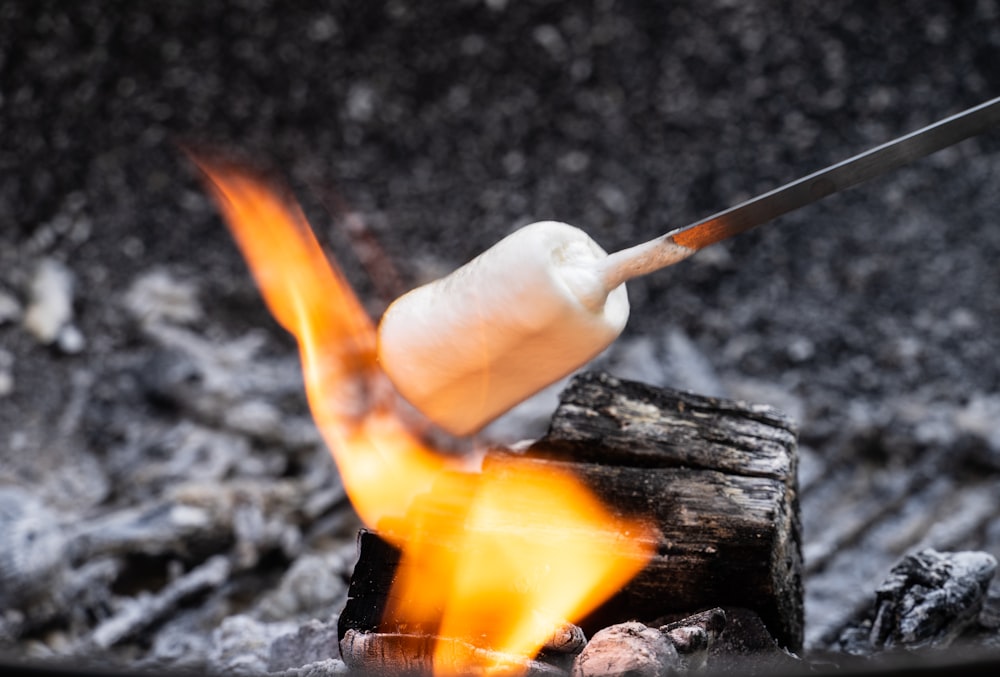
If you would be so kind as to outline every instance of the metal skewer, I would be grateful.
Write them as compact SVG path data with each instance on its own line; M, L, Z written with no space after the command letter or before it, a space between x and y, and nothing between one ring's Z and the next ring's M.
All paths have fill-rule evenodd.
M607 288L611 289L631 278L651 272L680 261L703 248L772 220L794 210L903 166L923 157L986 131L1000 123L1000 96L837 163L689 225L679 228L651 241L612 254L602 263L603 275Z

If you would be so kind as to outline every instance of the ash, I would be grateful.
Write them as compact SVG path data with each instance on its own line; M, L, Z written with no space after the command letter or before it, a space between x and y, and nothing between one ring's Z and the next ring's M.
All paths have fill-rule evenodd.
M352 570L358 524L305 406L294 343L270 319L231 240L180 149L183 144L229 149L290 182L315 227L376 318L396 293L464 263L517 226L549 217L581 226L609 251L636 244L1000 93L1000 3L761 2L651 5L610 2L327 3L306 9L265 1L133 4L110 11L94 0L71 3L3 3L0 54L0 485L0 642L11 659L111 666L318 674L342 669L329 638ZM854 645L895 565L924 551L1000 556L1000 346L999 132L992 132L704 251L686 262L629 284L633 311L627 332L596 364L622 377L776 405L799 421L806 577L806 654L840 659ZM510 443L542 433L559 384L492 425L485 436ZM996 647L996 583L979 613L952 639Z

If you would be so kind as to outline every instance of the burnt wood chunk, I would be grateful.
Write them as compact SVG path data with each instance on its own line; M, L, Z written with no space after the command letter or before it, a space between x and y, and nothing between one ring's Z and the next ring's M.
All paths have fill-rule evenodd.
M899 646L912 648L948 646L957 636L974 623L981 610L997 566L997 559L985 552L968 552L944 553L931 549L926 549L903 558L876 591L875 613L870 636L872 645L877 649L889 649Z
M657 677L677 671L681 665L677 650L668 637L658 630L633 621L614 625L598 631L574 662L571 677Z
M540 461L571 467L612 509L624 514L651 517L660 532L653 559L635 579L581 623L587 632L624 621L678 618L713 606L742 606L755 611L782 646L794 651L801 649L803 636L801 533L797 489L797 433L793 422L771 406L694 395L622 380L597 371L576 375L562 394L548 433L524 453Z
M945 648L975 625L987 599L991 582L997 569L997 559L989 553L978 551L942 552L928 548L905 556L893 567L888 576L877 589L875 602L868 614L843 630L839 639L841 649L848 654L866 656L899 649Z

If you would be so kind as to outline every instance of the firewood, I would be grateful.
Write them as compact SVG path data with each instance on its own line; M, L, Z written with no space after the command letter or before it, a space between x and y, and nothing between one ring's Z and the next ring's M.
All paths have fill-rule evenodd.
M347 602L338 620L338 635L345 661L370 670L415 670L424 661L429 661L437 627L409 627L409 633L385 631L395 627L393 619L385 617L395 573L400 557L400 551L371 531L361 530L358 539L359 556L351 579ZM581 628L570 623L555 625L541 651L553 655L580 653L586 643L586 638ZM413 650L419 649L428 654L422 658L412 657L408 660L417 662L404 664L392 656L394 648L407 644ZM350 643L344 643L348 633L352 633ZM377 647L382 654L376 655L372 647ZM380 635L376 638L366 638L367 635ZM361 665L366 661L375 663L369 665ZM353 652L350 659L345 652ZM536 665L532 670L543 670Z
M525 455L577 473L615 512L650 517L660 533L653 559L623 590L580 623L587 633L626 620L676 619L710 607L742 606L756 611L779 643L795 652L803 640L802 569L796 466L796 431L793 423L773 407L694 395L618 379L603 373L583 373L573 378L562 394L547 435L528 448Z
M571 380L547 435L522 453L493 449L484 458L481 472L503 482L511 463L572 473L590 487L613 513L648 519L656 528L653 557L642 572L622 590L579 623L588 637L609 626L637 619L655 627L713 607L745 607L756 613L781 645L796 651L802 643L802 600L799 520L796 490L796 437L793 425L773 408L664 390L599 374L583 374ZM361 551L340 622L340 638L349 630L372 633L412 632L436 635L437 627L415 628L384 616L400 552L368 531L359 537ZM446 512L450 496L443 483L419 498L423 513ZM517 505L518 512L545 512L550 505ZM595 533L595 543L605 539L609 548L620 535ZM511 534L521 537L522 524L510 524Z

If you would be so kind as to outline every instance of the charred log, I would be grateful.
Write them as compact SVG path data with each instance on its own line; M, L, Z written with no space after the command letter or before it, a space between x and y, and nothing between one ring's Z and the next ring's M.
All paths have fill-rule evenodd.
M768 407L666 391L596 373L576 377L562 396L549 433L521 455L499 450L488 453L482 471L502 479L509 462L569 472L584 480L615 514L649 518L656 528L653 559L631 583L581 623L588 636L605 627L636 619L663 624L715 606L744 607L755 611L780 644L795 651L802 643L802 598L800 542L795 470L796 464L795 429L780 413ZM384 616L400 552L368 531L359 537L361 552L339 627L341 640L349 630L389 633L404 631L434 634L438 628L404 628ZM423 509L448 500L448 491L430 491ZM546 505L522 505L519 511L546 511ZM609 548L618 535L608 533Z
M562 394L548 434L525 452L545 462L568 464L609 505L623 513L651 516L660 531L655 556L640 575L581 624L588 631L631 619L680 618L702 609L718 606L736 606L755 610L778 642L794 651L802 646L803 633L801 536L796 475L796 432L793 423L772 407L699 396L621 380L602 373L584 373L574 378Z

